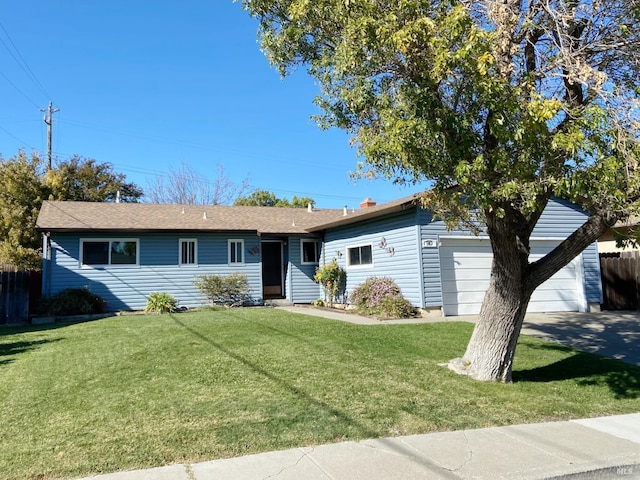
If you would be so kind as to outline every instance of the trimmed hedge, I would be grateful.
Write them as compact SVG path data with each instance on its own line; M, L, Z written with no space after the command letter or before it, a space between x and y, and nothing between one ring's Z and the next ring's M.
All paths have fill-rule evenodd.
M52 296L41 299L38 310L41 316L68 316L73 315L96 314L104 313L106 309L107 303L104 299L85 288L68 288Z

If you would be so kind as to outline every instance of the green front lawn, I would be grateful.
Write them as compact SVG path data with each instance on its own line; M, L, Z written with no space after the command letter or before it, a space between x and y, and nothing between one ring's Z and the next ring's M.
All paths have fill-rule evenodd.
M487 384L461 377L437 365L463 353L473 325L465 323L360 326L264 308L250 308L154 316L119 316L86 323L0 330L0 478L35 478L72 477L181 462L194 462L271 450L347 440L633 412L640 411L640 369L524 336L517 351L513 385Z

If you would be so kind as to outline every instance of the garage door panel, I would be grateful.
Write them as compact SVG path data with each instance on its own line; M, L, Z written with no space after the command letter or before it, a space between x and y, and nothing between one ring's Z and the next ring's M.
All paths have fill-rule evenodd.
M468 291L486 291L489 286L489 279L485 277L485 278L477 280L470 279L466 280L454 280L442 283L443 292L450 293L454 294L455 292Z
M492 259L492 253L488 240L468 239L442 239L442 244L440 248L443 309L445 315L463 315L479 313L489 283ZM532 296L528 310L530 312L565 311L578 311L580 307L576 265L571 263L557 273L537 289ZM555 247L556 242L532 240L530 262L541 258Z
M571 290L571 296L575 298L575 292L573 292L572 285L567 285L567 282L575 282L575 278L569 278L565 279L557 279L553 280L548 283L546 282L537 288L534 294L544 291L557 292L558 295L561 295L561 292Z
M484 282L488 282L489 278L486 273L486 270L480 269L463 269L459 270L450 270L442 272L442 283L454 283L462 281L468 282L473 281Z
M576 278L576 271L574 265L570 264L552 276L547 282L551 281L551 282L559 280L574 279Z
M448 304L452 305L457 303L460 304L468 304L475 303L480 304L483 302L486 290L479 291L471 292L467 291L463 292L459 292L456 294L448 297Z
M560 291L552 289L539 289L534 292L531 298L530 302L549 302L556 301L573 302L577 302L576 296L573 292L565 291Z
M443 307L445 312L447 316L469 315L473 315L478 313L478 308L477 304L473 303L474 304L458 304L444 305Z
M481 269L485 268L487 263L491 264L492 256L479 256L477 257L456 257L445 259L443 259L442 268L444 270L455 270L461 268L477 268Z
M484 248L488 248L490 252L491 250L490 240L487 238L483 238L472 236L467 237L469 238L451 238L441 237L441 241L444 243L445 241L447 247L456 247L455 250L458 251L459 249L463 251L466 250L478 250Z

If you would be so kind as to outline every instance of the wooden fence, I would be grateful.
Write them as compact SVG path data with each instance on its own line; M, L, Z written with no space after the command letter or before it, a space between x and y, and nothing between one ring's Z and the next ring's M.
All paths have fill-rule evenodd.
M640 306L640 252L635 251L633 252L626 252L606 253L600 254L600 259L601 275L603 291L603 309L608 310L637 310Z
M34 313L38 301L40 297L42 272L17 269L12 266L4 264L0 264L0 325L7 325L23 323L28 321L30 313Z

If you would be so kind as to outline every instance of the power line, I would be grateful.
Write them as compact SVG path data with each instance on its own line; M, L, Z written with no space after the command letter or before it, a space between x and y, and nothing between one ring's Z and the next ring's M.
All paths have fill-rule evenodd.
M267 159L271 158L280 162L286 162L290 164L297 164L300 158L299 155L291 154L287 155L279 153L276 157L265 155L264 151L248 150L245 148L235 148L221 149L213 145L208 145L189 142L183 142L176 140L171 140L166 137L161 137L141 134L136 132L113 129L107 126L64 120L58 120L58 123L84 128L89 130L105 132L111 134L118 135L145 140L151 140L159 143L197 149L217 153L223 152L233 154L234 152L242 154L243 158L254 158ZM317 162L313 163L305 161L304 165L308 167L313 166L326 170L339 167L330 165L325 162Z
M24 58L12 40L9 34L0 21L0 27L19 58L18 59L9 46L0 37L0 43L2 43L13 58L20 67L40 91L40 92L44 94L46 98L51 98L51 97L33 72Z
M38 109L38 105L28 96L16 85L2 72L0 72L0 75L13 87L27 100L33 105Z
M7 135L13 138L19 142L26 146L29 146L29 144L20 139L4 128L0 126L0 130L4 131Z

